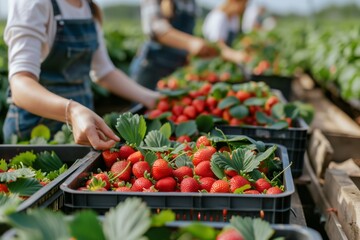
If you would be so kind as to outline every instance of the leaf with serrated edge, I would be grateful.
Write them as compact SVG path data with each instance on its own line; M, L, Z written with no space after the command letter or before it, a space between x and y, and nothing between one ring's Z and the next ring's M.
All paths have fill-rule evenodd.
M164 124L164 126L163 124L159 130L165 137L169 139L172 133L171 128L170 122L169 124L168 122Z
M145 239L143 236L145 232L149 229L151 225L150 212L149 208L138 198L128 198L123 202L119 203L117 207L109 210L105 215L103 223L103 229L106 239L111 240L116 240L120 239L125 240L141 240Z
M15 212L21 201L17 194L5 195L7 194L0 194L0 222L4 222L6 218L6 216L10 214Z
M168 150L170 144L170 140L164 136L161 132L157 130L152 130L154 131L150 131L146 136L145 140L144 140L146 147L145 149L150 147L151 148L162 148L167 149L162 151L164 151Z
M16 226L16 232L20 240L21 239L27 240L42 239L70 239L71 237L68 226L64 220L64 215L60 212L53 212L47 209L36 209L36 211L31 211L27 213L16 213L9 216L10 221Z
M18 166L20 166L22 163L24 166L31 167L37 156L33 152L29 151L27 151L25 152L19 153L19 154L13 157L10 161L9 166L13 167Z
M33 178L20 178L16 180L16 181L8 183L7 185L10 192L19 194L21 196L30 196L42 188L42 186L39 182L39 181Z
M192 167L193 165L192 161L191 161L190 157L185 154L183 154L178 156L173 160L175 160L175 164L178 168L182 166L187 166Z
M270 224L262 219L256 218L247 217L233 216L230 220L230 224L238 230L244 238L244 239L251 240L266 240L271 238L275 231L272 229Z
M8 169L7 165L8 165L6 160L5 159L1 159L0 162L0 169L4 171L7 171Z
M105 240L105 238L104 234L102 230L102 226L99 221L96 213L90 210L84 210L75 214L74 218L69 225L71 230L72 236L75 239L98 240ZM91 231L90 232L89 227L91 227Z
M120 115L117 120L116 128L119 133L123 139L124 139L130 144L134 144L135 146L139 146L144 138L146 133L146 123L143 116L139 116L138 114L133 115L131 112L127 112Z
M175 136L177 137L185 135L190 136L194 135L197 131L197 126L195 121L193 120L189 120L191 121L188 121L178 124L175 129Z
M257 154L256 159L257 161L261 162L267 159L276 151L277 147L277 145L273 145L264 152L259 152L261 153Z
M35 176L35 172L32 170L28 168L20 168L10 172L6 172L0 173L0 182L8 182L15 181L19 178L30 178Z
M39 169L45 172L48 172L57 170L62 167L64 163L61 161L57 154L53 151L49 152L48 151L44 151L37 154L37 157L33 163L33 167L35 170L39 170Z
M252 171L257 168L260 162L255 159L255 155L254 154L251 150L245 149L235 149L232 154L232 161L234 162L235 166L235 170L247 173Z

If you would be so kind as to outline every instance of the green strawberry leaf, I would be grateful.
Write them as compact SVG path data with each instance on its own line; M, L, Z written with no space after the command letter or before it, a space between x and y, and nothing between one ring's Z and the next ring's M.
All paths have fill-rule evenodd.
M50 139L51 135L50 129L46 126L42 124L40 124L38 125L32 129L31 134L31 140L35 138L41 138L45 139L45 143L46 142Z
M197 126L195 121L194 120L190 120L190 121L183 122L176 126L175 132L175 136L178 137L184 135L191 136L197 133Z
M19 178L31 178L35 176L35 172L29 168L20 168L10 172L6 172L0 173L0 182L10 182L15 181Z
M267 222L263 220L258 218L244 217L245 218L238 216L233 216L230 220L230 224L238 230L244 238L244 239L251 240L270 239L272 235L276 232L271 228L271 225Z
M4 194L0 194L0 222L3 223L7 220L7 216L15 212L16 212L17 207L20 205L21 201L17 194L9 194L11 195Z
M289 126L287 122L283 120L281 121L279 121L275 123L268 127L272 127L270 128L275 129L279 130L282 129L287 129Z
M251 185L250 184L246 184L242 186L243 187L238 188L233 192L236 194L243 194L244 192L245 191L249 189L251 189Z
M142 153L144 156L145 161L149 163L150 166L152 166L154 162L158 159L157 155L153 152L149 151L150 152L144 153L146 154Z
M163 210L158 214L153 214L151 217L151 226L157 227L164 226L166 223L171 222L176 220L175 217L176 219L175 213L171 210Z
M201 132L207 133L211 131L212 128L213 130L214 124L214 120L212 116L203 114L197 117L195 121L198 129L200 133Z
M117 120L116 128L122 138L126 140L129 144L134 144L136 147L140 145L145 136L146 132L146 123L143 116L139 116L138 114L133 115L131 112L127 112L120 115Z
M49 179L51 181L55 179L63 173L67 171L67 169L68 169L66 164L64 164L60 169L48 172L47 176L46 174L47 179Z
M261 98L253 97L251 98L250 98L246 100L245 100L243 104L246 106L264 106L266 102L266 99L265 98Z
M54 171L60 169L63 165L64 164L57 155L54 151L50 152L46 151L44 151L37 154L37 157L33 163L33 165L32 167L36 170L41 170L44 172L49 172Z
M190 89L185 89L186 88L182 89L176 90L163 89L159 89L159 92L163 95L171 97L178 97L184 95L188 93Z
M271 110L271 114L274 118L279 119L283 119L285 116L284 107L285 109L285 104L283 103L278 103L274 105Z
M178 156L174 159L176 167L178 168L182 166L186 166L193 167L193 165L192 161L189 156L185 155L187 154L183 154Z
M16 234L19 239L69 239L72 237L70 233L67 225L61 212L53 212L47 209L36 209L36 211L31 211L27 213L23 213L23 212L11 214L9 217L11 224L15 226L16 230Z
M257 111L255 114L256 120L258 123L263 124L270 125L275 123L275 120L270 117L263 112L261 112Z
M30 196L42 188L42 186L39 182L39 181L33 178L20 178L16 180L16 181L8 183L8 188L10 192L19 194L21 196Z
M284 110L285 116L291 118L291 119L295 119L299 117L300 113L300 111L298 107L294 104L289 103L284 106Z
M8 169L8 164L6 160L5 159L1 159L0 162L0 169L6 172Z
M215 239L216 237L217 232L216 231L213 227L209 226L206 225L200 222L195 222L181 228L181 232L185 232L189 234L191 234L191 238L188 239L204 239L202 240L211 239Z
M220 109L225 109L231 107L235 105L240 104L240 101L234 96L229 96L225 98L219 102L218 107Z
M165 123L164 126L163 124L159 130L165 137L169 139L172 133L171 126L169 122Z
M151 224L151 219L149 218L150 210L142 200L138 198L127 198L126 200L118 204L117 208L113 208L108 212L105 215L103 223L103 228L104 234L106 239L111 240L123 239L126 240L144 240L145 238L143 237L146 231L150 228Z
M11 167L17 167L23 165L29 167L31 167L32 166L34 161L36 160L37 156L33 152L28 151L20 153L11 159L9 165Z
M230 115L238 119L243 119L244 117L248 116L249 112L248 108L246 106L242 105L237 105L239 106L235 106L231 108L230 109Z
M261 162L263 161L270 158L272 155L273 157L273 155L277 148L277 145L273 145L264 152L261 152L257 154L255 159L257 159L255 160Z
M102 226L99 221L96 213L90 210L84 210L75 214L74 218L69 225L70 225L71 235L74 239L100 240L105 240L105 237L102 228Z
M142 146L143 149L145 149L162 152L166 151L170 149L170 140L163 135L159 130L152 130L154 131L150 131L146 136L144 141L146 146Z
M153 130L158 130L160 129L162 125L160 119L154 119L152 120L147 120L147 132L149 132Z
M222 168L221 170L221 167L214 162L216 161L211 160L210 165L211 163L211 169L213 173L214 173L217 178L222 179L227 176L225 174L224 172Z

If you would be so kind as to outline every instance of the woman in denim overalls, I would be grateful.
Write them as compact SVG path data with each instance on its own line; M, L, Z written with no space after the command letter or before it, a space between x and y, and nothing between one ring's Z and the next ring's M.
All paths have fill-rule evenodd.
M45 60L41 62L39 78L31 71L21 71L13 73L10 77L10 88L9 95L10 105L3 129L5 141L9 141L12 135L16 135L21 139L28 139L31 131L37 124L44 124L48 126L53 134L61 129L64 122L72 125L74 136L76 143L90 145L97 149L106 149L112 147L119 138L110 129L100 117L93 112L93 96L91 90L91 79L89 74L94 64L93 57L99 46L99 39L95 21L100 21L99 9L92 1L78 0L69 0L60 4L68 4L68 9L90 5L91 14L97 16L97 20L93 18L75 19L64 18L58 0L50 0L56 27L56 32L52 46ZM153 107L159 95L136 84L125 76L122 72L110 66L106 74L99 79L99 83L114 93L127 99L140 102L149 107ZM19 9L23 9L23 14L29 18L33 16L31 12L40 11L45 19L44 4L41 0L28 2L24 0L12 1L9 6L10 15L5 38L9 46L10 59L19 57L12 53L16 51L14 44L16 33L25 39L29 38L31 43L33 34L35 37L37 32L30 32L38 26L36 21L27 23L26 18L20 23L30 24L19 33L16 29L19 25L14 18ZM46 37L50 28L44 29L40 27ZM29 5L27 11L22 4ZM44 50L39 47L36 51Z
M186 65L188 53L202 57L211 57L216 55L217 51L202 39L197 37L192 36L195 24L196 12L196 5L195 0L141 0L142 20L145 33L149 35L150 39L144 43L138 54L134 59L130 67L130 76L142 85L150 89L156 89L157 82L162 78L169 75L178 68ZM162 26L161 29L155 26ZM164 5L168 8L164 10ZM159 9L156 11L153 9Z

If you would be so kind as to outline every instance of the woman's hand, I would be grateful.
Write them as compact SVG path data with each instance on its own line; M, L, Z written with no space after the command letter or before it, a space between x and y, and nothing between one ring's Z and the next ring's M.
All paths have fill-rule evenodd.
M189 45L190 46L189 49L190 54L200 57L205 58L211 58L216 56L219 54L219 50L213 45L210 44L203 39L199 38L196 38L192 39Z
M76 102L71 102L68 107L68 111L70 122L72 126L75 143L83 145L91 145L94 149L99 150L103 150L108 149L114 146L116 142L120 141L120 139L107 125L102 118L92 111L91 110Z

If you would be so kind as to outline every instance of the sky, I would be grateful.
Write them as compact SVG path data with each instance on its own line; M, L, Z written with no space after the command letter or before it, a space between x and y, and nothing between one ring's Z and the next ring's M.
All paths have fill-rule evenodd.
M268 9L275 13L280 14L286 14L293 13L301 15L305 15L310 13L313 11L317 11L330 4L340 5L348 3L355 3L360 7L360 0L249 0L257 3L262 3L268 7ZM138 4L141 0L94 0L102 7L117 4ZM6 18L8 1L11 0L0 0L0 18ZM207 6L210 8L213 7L222 2L223 1L217 0L197 0L198 3L202 5Z

